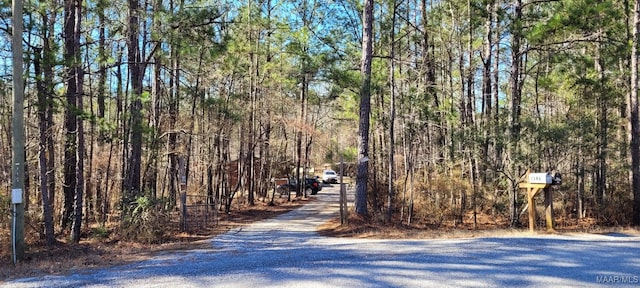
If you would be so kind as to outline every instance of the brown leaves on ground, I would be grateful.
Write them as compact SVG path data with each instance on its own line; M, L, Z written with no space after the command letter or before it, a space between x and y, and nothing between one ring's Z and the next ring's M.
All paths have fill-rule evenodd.
M456 225L455 221L444 221L436 223L431 223L425 220L415 221L411 225L394 223L401 223L397 219L391 224L387 224L371 219L366 219L351 212L347 224L341 225L339 217L319 226L319 233L324 236L331 237L345 237L387 239L412 239L465 238L503 236L531 235L527 227L509 228L506 219L495 221L493 216L478 213L477 227L474 229L471 218L465 216L464 223ZM613 227L599 226L593 218L575 219L570 219L559 217L556 221L556 233L568 234L579 233L605 234L610 233L621 233L640 236L640 231L634 228L624 227ZM543 223L538 223L536 233L546 234Z
M177 225L170 225L164 244L142 244L128 241L121 235L110 236L106 239L100 239L87 232L85 239L76 244L59 239L55 245L48 247L41 239L37 239L37 233L29 233L34 239L25 239L27 250L25 254L26 259L14 265L12 261L12 250L8 239L4 237L0 240L0 283L5 280L24 277L35 277L41 275L64 274L71 273L78 270L120 265L149 258L160 252L204 248L212 248L208 240L212 237L226 232L231 229L254 222L274 217L299 207L310 201L314 201L315 197L304 199L297 198L291 202L277 201L275 205L271 206L267 202L259 202L252 206L244 205L240 207L234 204L231 214L220 213L218 224L197 230L190 233L180 232Z

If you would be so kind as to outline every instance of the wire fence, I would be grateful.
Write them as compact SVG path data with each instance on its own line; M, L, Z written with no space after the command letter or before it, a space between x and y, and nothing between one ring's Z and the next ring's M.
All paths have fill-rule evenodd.
M199 195L189 195L185 193L181 193L181 230L188 232L192 232L200 229L204 229L212 225L218 225L218 207L214 197Z

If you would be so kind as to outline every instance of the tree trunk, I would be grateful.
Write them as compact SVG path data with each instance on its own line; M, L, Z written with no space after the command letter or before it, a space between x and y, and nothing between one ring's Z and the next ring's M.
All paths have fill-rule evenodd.
M585 188L585 177L584 156L582 150L582 146L579 146L578 155L576 161L576 172L577 204L577 208L578 218L581 219L585 217L585 204L584 200Z
M107 72L106 65L107 57L106 44L106 35L105 30L107 23L106 24L105 9L109 2L106 0L99 0L97 5L98 11L99 28L98 51L99 78L97 100L98 109L98 113L97 117L101 119L105 117L105 101L106 95L105 91L106 83L106 76Z
M153 200L158 198L158 177L160 157L158 156L161 145L160 135L162 130L161 123L161 100L164 94L162 78L162 66L165 65L164 58L158 55L154 55L153 72L153 77L151 81L151 94L150 125L152 133L149 155L146 171L144 174L146 189ZM157 13L152 13L152 26L155 31L161 31L161 20ZM164 7L161 0L153 0L153 11L162 11ZM152 41L157 42L161 41L160 36L152 35Z
M518 0L514 2L513 15L511 26L511 33L512 37L511 44L511 73L509 84L511 92L510 136L508 148L510 163L510 181L509 196L510 226L513 227L519 226L517 201L518 189L519 167L517 161L519 150L519 146L521 126L520 120L521 110L521 78L520 73L522 62L521 42L522 34L522 1Z
M265 120L263 138L261 150L261 168L262 178L265 182L265 185L263 185L261 195L266 198L270 187L268 184L271 180L273 174L272 171L272 166L273 160L271 156L270 144L271 138L271 115L270 108L267 108L267 116Z
M46 155L47 151L47 135L49 132L49 127L47 114L52 112L47 110L48 106L47 102L49 101L47 94L46 84L44 82L46 78L42 77L41 58L42 53L48 53L40 50L36 50L34 60L34 72L36 76L36 81L38 101L38 105L39 153L38 157L39 163L40 188L42 201L44 224L44 233L48 247L53 245L55 241L51 195L49 188L50 178L54 176L50 174L48 159ZM44 39L48 38L46 30ZM46 15L42 22L46 22Z
M392 219L393 213L394 188L395 174L394 169L395 165L394 161L395 135L396 102L396 93L395 64L395 36L396 14L396 0L390 2L391 7L392 19L390 33L390 91L391 97L390 101L389 132L389 147L388 170L388 194L387 205L386 222L390 223Z
M67 37L71 36L72 39L66 39L73 43L73 52L69 59L73 59L71 67L73 77L70 77L69 82L73 81L75 89L74 104L78 114L83 112L83 72L81 64L80 42L81 30L82 8L83 0L71 0L68 4L73 11L66 20L66 26L65 33ZM83 117L75 117L76 123L76 156L75 171L74 204L74 215L72 229L71 240L77 244L80 240L82 221L84 185L84 142Z
M259 69L258 65L259 57L256 56L259 50L260 37L258 36L254 37L253 18L251 14L252 8L253 0L249 0L248 3L249 8L247 12L248 14L248 33L250 50L249 55L250 64L249 69L249 84L250 116L251 126L249 136L250 137L248 151L249 169L249 182L248 201L251 206L255 205L255 191L256 185L255 168L255 150L257 138L256 139L257 126L256 121L257 83L259 75Z
M596 201L599 206L599 209L603 210L605 203L604 204L607 187L607 173L608 167L607 163L609 140L609 127L608 103L607 99L609 96L604 93L605 86L604 55L602 55L603 49L601 42L598 42L597 47L597 51L595 57L595 69L598 74L597 118L598 124L598 139L597 152L596 185Z
M63 210L61 224L63 230L69 227L73 219L73 207L75 191L77 184L76 172L77 166L77 122L76 101L79 87L77 87L77 69L75 69L77 59L76 57L79 47L75 41L74 35L76 22L75 21L76 15L75 4L75 0L66 0L64 6L64 20L65 48L64 57L67 64L67 89L65 94L67 105L65 112L65 130L66 136L65 141L64 164L64 187L63 185L64 199Z
M105 119L105 100L107 93L107 69L106 64L107 60L106 39L106 22L105 9L107 4L107 0L99 0L97 6L98 21L99 25L98 32L98 83L96 99L97 105L97 117L99 121ZM106 209L105 204L107 200L106 195L108 187L103 188L100 179L103 177L99 174L95 182L96 198L95 200L98 217L102 227L106 222ZM100 128L97 142L99 154L105 150L105 141L110 141L111 135L106 135L109 133ZM98 167L96 174L103 173L102 169ZM92 131L96 125L95 121L92 121ZM108 169L103 172L108 174ZM94 163L91 159L89 163ZM111 165L108 162L107 166Z
M494 144L492 139L496 136L492 134L491 124L493 111L492 98L492 77L491 73L493 52L492 54L493 44L493 17L495 4L495 0L491 0L486 3L487 14L488 14L485 20L485 36L482 57L483 70L482 77L482 118L481 127L484 137L482 151L485 156L485 159L480 161L480 173L479 178L486 182L488 178L488 163L496 161L495 157L495 153L490 153Z
M493 170L503 169L503 157L504 141L499 139L503 137L498 137L499 133L502 133L500 122L500 99L501 97L499 92L500 70L500 50L498 46L493 50L494 57L493 55L492 96L494 103L494 109L493 114L489 122L493 128L491 132L494 143L495 162L493 165ZM500 23L497 18L496 8L494 8L492 17L495 23L494 43L499 44L501 39L500 30Z
M171 91L169 94L169 124L168 146L169 164L169 203L168 208L173 209L177 204L177 196L180 192L180 184L188 179L180 179L179 155L177 150L178 134L176 126L178 119L179 112L180 76L179 45L176 44L171 46L172 74L169 83L169 87L171 87Z
M425 95L425 101L429 101L428 98L433 97L434 111L440 111L443 101L438 96L436 77L436 66L434 53L435 49L434 43L431 39L428 20L430 12L427 5L427 0L421 0L420 6L422 17L421 16L423 34L422 37L421 49L422 61L424 65L421 70L424 83ZM437 112L435 121L439 125L431 125L427 130L427 135L431 157L435 161L443 161L445 152L446 140L446 128L445 118L441 112ZM432 119L426 119L429 121Z
M632 164L632 179L633 203L633 216L632 221L633 225L640 226L640 121L638 97L638 46L640 30L640 0L635 0L634 2L632 46L631 57L631 97L630 101L631 107L631 119L630 117L632 134L630 152L631 150Z
M360 107L359 118L358 141L358 164L356 186L356 201L355 208L358 215L366 217L368 215L367 206L367 191L369 155L369 136L371 85L371 66L373 50L372 48L373 34L373 0L364 0L363 19L364 19L363 26L361 70L362 77L362 81L360 89Z
M128 70L130 78L132 100L130 104L130 147L126 147L131 150L128 155L126 172L123 176L124 180L124 194L123 198L125 210L125 216L131 212L130 207L135 199L142 195L140 187L141 183L142 137L143 132L142 121L142 100L141 102L143 83L143 64L139 45L140 27L139 19L140 7L138 0L128 0L129 8L127 36L128 56Z

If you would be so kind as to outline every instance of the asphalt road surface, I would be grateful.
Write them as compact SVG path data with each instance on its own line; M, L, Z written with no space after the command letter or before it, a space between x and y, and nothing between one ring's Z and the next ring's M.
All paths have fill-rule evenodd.
M640 237L623 234L595 235L546 235L512 236L457 239L427 239L382 240L321 237L316 231L317 226L338 214L338 185L324 188L317 196L319 200L276 218L236 229L212 239L210 249L169 252L145 261L110 268L79 271L69 275L53 275L44 277L18 279L3 283L0 287L263 287L526 287L640 287Z

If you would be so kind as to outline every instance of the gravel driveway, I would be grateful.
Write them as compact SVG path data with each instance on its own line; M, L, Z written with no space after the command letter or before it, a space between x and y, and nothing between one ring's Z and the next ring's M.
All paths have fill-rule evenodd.
M385 240L330 238L320 236L315 232L318 225L338 215L337 188L325 187L317 196L319 200L276 218L236 229L212 239L210 249L165 253L150 260L99 270L79 271L73 275L18 279L0 285L0 287L261 287L520 287L524 286L543 287L612 286L619 287L640 286L640 237L622 234L598 235L539 235L458 239L402 240Z

